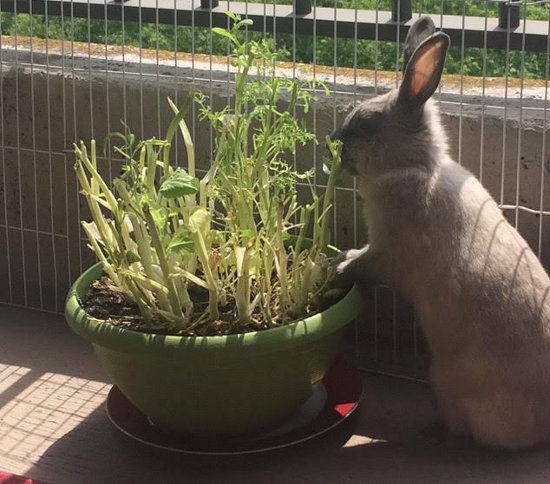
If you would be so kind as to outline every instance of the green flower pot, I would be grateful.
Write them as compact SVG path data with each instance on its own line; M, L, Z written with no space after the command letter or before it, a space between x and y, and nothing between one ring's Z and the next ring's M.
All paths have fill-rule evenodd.
M79 298L102 273L101 264L96 264L81 275L68 293L65 310L66 319L73 330L91 343L111 379L131 402L157 425L170 430L208 437L237 435L266 429L282 421L294 411L310 396L313 385L320 381L335 358L343 328L357 316L361 308L362 301L355 287L341 300L323 312L285 326L259 332L239 335L204 337L184 337L147 334L124 329L92 319L80 305Z

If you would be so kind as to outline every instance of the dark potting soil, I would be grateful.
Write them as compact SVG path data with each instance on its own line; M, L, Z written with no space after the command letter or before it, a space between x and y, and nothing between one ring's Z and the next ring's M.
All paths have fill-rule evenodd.
M165 322L161 321L146 322L140 312L138 305L129 298L126 294L116 287L108 277L104 276L98 280L94 281L86 293L80 299L80 303L87 313L94 318L104 321L118 327L146 333L183 336L217 336L260 331L271 328L263 319L262 315L259 311L253 315L253 323L242 326L235 316L236 312L233 304L229 304L225 307L220 309L220 318L214 321L208 320L198 321L199 315L196 321L191 321L192 330L179 330L175 329ZM200 315L201 311L207 304L208 293L204 290L200 288L189 293L198 310L196 312ZM331 304L337 301L332 299Z

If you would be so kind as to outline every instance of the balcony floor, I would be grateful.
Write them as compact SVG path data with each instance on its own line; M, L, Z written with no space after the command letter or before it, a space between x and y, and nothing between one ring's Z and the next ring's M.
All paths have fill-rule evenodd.
M72 334L61 317L0 305L0 470L44 480L52 484L166 483L170 482L187 483L327 483L362 482L389 483L550 483L550 448L515 454L499 453L470 448L452 449L421 439L421 430L436 419L429 390L426 386L380 376L364 375L364 399L355 419L323 438L292 448L271 453L235 458L201 458L169 454L143 447L119 434L108 421L104 408L104 401L110 386L88 345Z

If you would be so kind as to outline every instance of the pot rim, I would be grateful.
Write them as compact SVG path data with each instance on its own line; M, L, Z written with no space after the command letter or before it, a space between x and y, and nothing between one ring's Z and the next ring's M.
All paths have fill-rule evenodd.
M80 305L79 297L102 272L101 263L96 263L81 274L69 290L65 305L65 316L69 325L77 334L95 344L123 351L133 351L182 350L180 349L207 351L229 348L251 351L257 350L263 352L301 344L319 339L342 328L360 314L363 305L363 301L355 284L344 297L325 310L280 327L254 332L221 336L182 336L145 333L122 328L91 317Z

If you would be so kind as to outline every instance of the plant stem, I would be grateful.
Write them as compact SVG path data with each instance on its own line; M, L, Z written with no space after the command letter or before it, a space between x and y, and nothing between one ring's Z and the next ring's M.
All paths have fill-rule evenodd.
M278 258L280 289L280 296L281 316L283 321L285 320L288 312L289 299L288 286L288 268L287 270L288 258L286 248L283 241L283 233L284 229L283 224L283 214L284 208L283 203L279 201L277 215L277 245L276 249Z
M152 245L156 252L160 267L164 276L164 282L168 290L168 296L173 313L183 322L184 320L184 316L182 310L182 304L175 288L174 283L170 275L170 270L165 256L164 251L155 222L151 214L149 207L146 204L143 208L143 210L146 222L151 238ZM179 327L185 327L180 322Z

